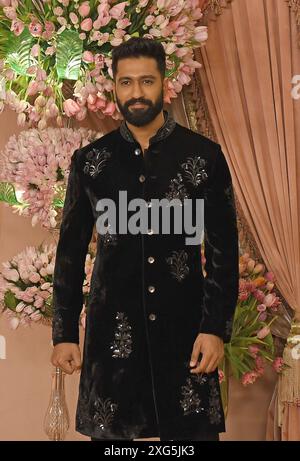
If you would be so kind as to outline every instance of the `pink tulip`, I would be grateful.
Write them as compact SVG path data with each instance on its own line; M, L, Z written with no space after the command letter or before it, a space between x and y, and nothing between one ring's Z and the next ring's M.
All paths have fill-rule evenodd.
M17 19L12 21L11 28L10 30L17 36L18 36L23 32L24 28L24 23L21 21Z
M259 304L257 307L257 311L259 312L263 312L266 311L266 305L264 304Z
M37 37L41 36L42 32L43 29L41 24L38 22L36 21L34 21L30 23L28 27L29 31L30 32L32 36Z
M124 29L130 25L131 23L131 21L127 18L123 18L125 19L121 19L117 21L116 27L119 29Z
M17 19L17 15L16 10L14 7L5 7L4 6L3 11L6 17L12 20Z
M249 351L252 357L256 358L257 355L260 349L259 346L255 345L250 345L248 348Z
M145 19L144 21L146 26L147 25L149 28L152 25L155 20L155 16L151 15L148 15Z
M69 17L72 23L74 24L78 24L79 20L77 16L74 12L71 12L69 15Z
M4 7L8 7L11 6L11 0L0 0L0 5Z
M84 52L82 56L82 60L87 63L91 63L94 62L94 57L93 53L87 50L85 51Z
M111 116L115 111L116 107L115 103L111 101L111 102L108 103L106 107L103 111L104 114L108 116Z
M35 44L31 49L31 54L33 57L37 57L39 55L40 51L40 46L37 44Z
M14 317L10 320L9 324L10 322L10 326L13 330L17 329L17 326L18 328L20 322L19 318L15 317Z
M267 318L267 312L265 311L266 312L262 312L259 316L258 318L260 322L261 321L264 322Z
M267 272L264 276L267 280L271 282L275 282L275 276L273 272Z
M81 29L87 32L91 30L93 26L93 22L91 18L87 18L83 20L80 25Z
M241 379L242 384L245 386L249 384L253 384L256 380L258 376L258 375L256 371L254 371L250 372L244 373Z
M267 307L271 307L275 301L276 299L276 298L275 294L271 294L271 293L266 296L265 295L264 303Z
M78 121L80 121L84 120L87 114L87 108L85 107L81 107L80 111L75 115L77 116L75 116Z
M75 101L71 99L68 99L64 101L63 106L65 113L68 117L71 117L75 115L80 111L80 107L79 106Z
M90 11L90 6L88 1L82 3L79 8L78 11L81 17L85 17L89 15Z
M109 11L110 16L114 19L118 19L116 20L122 19L125 13L125 8L128 2L126 1L124 2L122 2L112 7Z
M53 9L54 14L57 16L62 16L63 14L64 13L62 8L61 7L57 7Z
M270 334L270 328L266 326L267 327L263 327L260 331L258 331L257 335L258 339L263 339Z

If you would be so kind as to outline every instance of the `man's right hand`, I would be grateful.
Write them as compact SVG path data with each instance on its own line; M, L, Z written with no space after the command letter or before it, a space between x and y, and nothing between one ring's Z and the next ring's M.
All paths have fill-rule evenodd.
M68 374L72 374L76 370L80 371L81 365L81 356L80 349L78 345L74 343L60 343L54 346L53 352L51 358L51 363L56 367L61 368L64 372Z

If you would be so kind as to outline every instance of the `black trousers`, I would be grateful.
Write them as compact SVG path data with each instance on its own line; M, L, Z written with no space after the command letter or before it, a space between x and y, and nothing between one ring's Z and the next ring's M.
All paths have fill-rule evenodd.
M182 436L173 441L190 440L191 441L219 441L219 433L211 432L199 432L194 435L190 436ZM105 439L101 439L93 438L92 436L91 441L102 441ZM169 439L159 439L162 441L173 440ZM131 441L135 440L133 439L127 439L125 440Z

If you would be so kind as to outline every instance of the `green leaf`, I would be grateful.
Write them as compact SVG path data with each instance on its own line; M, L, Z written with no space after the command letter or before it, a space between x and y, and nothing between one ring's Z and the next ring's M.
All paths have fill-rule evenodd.
M83 47L83 43L79 36L78 31L72 30L65 30L57 36L56 66L57 74L59 79L78 80L81 64L82 55Z
M12 206L15 205L22 205L17 199L14 186L10 183L4 182L0 182L0 200L1 202L5 202Z
M26 27L23 31L18 37L13 32L9 31L5 31L5 40L1 39L0 44L0 59L5 59L9 65L11 69L17 73L18 75L29 76L26 71L28 67L29 67L37 62L35 60L30 54L31 49L35 42L35 40L30 33Z
M9 290L9 291L6 292L4 296L4 302L5 306L11 310L15 311L15 309L18 303L18 301L15 297L14 293Z

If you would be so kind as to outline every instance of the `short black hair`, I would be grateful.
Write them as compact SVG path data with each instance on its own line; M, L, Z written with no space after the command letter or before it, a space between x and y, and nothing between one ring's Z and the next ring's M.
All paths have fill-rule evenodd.
M117 73L117 69L118 61L125 58L138 57L148 57L153 58L157 61L157 66L163 80L165 78L166 66L166 54L163 45L159 42L157 40L143 37L131 37L128 41L123 42L112 50L112 70L114 79Z

